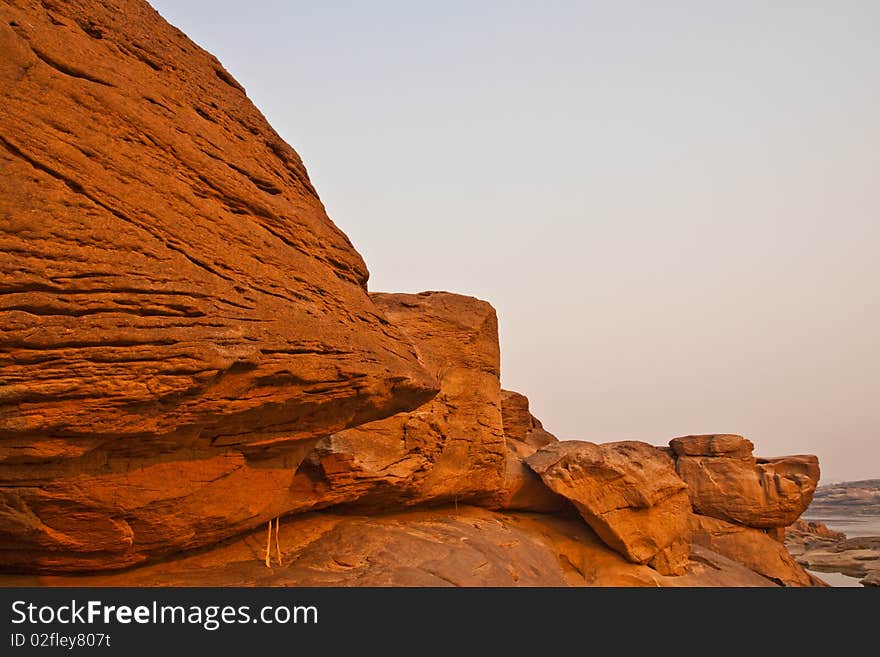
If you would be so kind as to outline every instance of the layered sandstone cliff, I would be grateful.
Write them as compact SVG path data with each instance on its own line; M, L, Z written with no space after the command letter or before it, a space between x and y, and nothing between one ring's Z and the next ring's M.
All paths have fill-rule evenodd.
M0 336L0 559L5 568L73 570L131 565L151 555L213 543L290 509L286 491L297 465L320 436L419 406L436 392L434 380L420 364L410 342L366 295L367 268L344 234L329 220L297 154L277 135L218 61L169 25L147 4L136 0L51 2L16 0L0 5Z

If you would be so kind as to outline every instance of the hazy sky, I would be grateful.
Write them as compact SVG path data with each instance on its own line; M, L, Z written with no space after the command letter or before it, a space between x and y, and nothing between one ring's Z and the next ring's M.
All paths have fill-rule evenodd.
M501 326L503 385L529 395L534 412L560 437L604 441L635 438L661 445L676 434L738 432L755 440L760 454L817 453L825 482L880 476L880 1L804 2L586 2L310 2L259 0L153 0L161 14L221 59L278 131L300 153L332 219L347 233L370 266L372 291L450 290L489 299L497 309Z

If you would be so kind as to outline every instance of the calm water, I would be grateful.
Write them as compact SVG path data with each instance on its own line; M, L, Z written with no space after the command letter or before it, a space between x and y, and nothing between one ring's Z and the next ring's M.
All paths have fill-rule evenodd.
M808 572L819 578L828 584L833 587L852 587L863 588L863 586L858 578L852 577L841 573L816 571L807 569Z
M805 514L803 519L822 522L832 530L843 532L850 538L865 536L880 536L880 516L862 516L822 514L815 515ZM832 586L837 587L862 587L858 578L851 577L840 573L809 571Z
M824 515L813 515L808 513L803 516L805 520L824 522L832 530L843 532L850 538L865 536L880 536L880 516L869 516L835 515L830 514Z

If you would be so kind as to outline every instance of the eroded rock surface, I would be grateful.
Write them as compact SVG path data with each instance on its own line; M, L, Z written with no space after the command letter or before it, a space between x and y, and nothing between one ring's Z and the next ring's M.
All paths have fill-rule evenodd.
M75 576L0 576L0 585L95 586L652 586L775 586L773 582L736 562L703 547L696 546L682 576L664 576L648 566L634 564L604 544L580 518L563 518L546 514L494 512L461 504L458 509L413 510L389 515L342 515L326 512L310 513L282 520L280 528L281 566L273 554L271 569L264 566L266 531L257 531L213 549L115 574Z
M818 458L809 455L762 459L752 456L753 444L740 436L726 435L680 437L669 442L675 455L677 472L688 485L689 493L694 510L701 514L756 528L771 528L784 527L793 523L809 505L819 479Z
M695 514L690 518L694 544L702 546L744 565L755 572L783 586L811 586L815 584L809 574L798 564L781 543L760 530L731 523L715 518Z
M500 401L500 358L496 313L490 304L471 297L441 292L429 292L418 294L372 294L377 307L410 338L426 368L436 376L440 391L433 400L415 410L334 434L320 441L301 470L295 487L302 498L315 500L316 507L357 502L358 506L384 509L402 504L478 501L490 504L500 495L505 471L505 444Z
M125 567L155 554L207 544L258 525L286 509L292 472L319 436L420 406L437 391L407 340L366 294L367 268L346 237L328 218L297 154L276 134L224 67L139 0L47 2L11 0L0 7L0 344L0 567L42 570Z
M572 502L595 532L611 547L634 563L649 564L663 574L680 574L687 562L690 546L690 533L688 521L691 511L686 484L676 475L672 458L653 446L634 441L599 444L580 441L561 441L544 447L525 460L527 465L535 471L549 488Z

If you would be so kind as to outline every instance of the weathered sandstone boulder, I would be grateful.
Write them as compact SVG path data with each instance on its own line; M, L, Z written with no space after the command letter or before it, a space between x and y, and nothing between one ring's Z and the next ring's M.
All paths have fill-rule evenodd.
M0 357L0 569L58 571L129 566L155 554L208 544L255 526L291 508L289 486L295 469L317 437L420 406L436 392L434 380L421 366L408 341L371 301L365 291L368 271L344 234L329 220L297 154L276 134L224 67L139 0L46 2L11 0L0 5Z
M387 317L409 337L426 368L437 377L440 392L432 401L409 413L400 414L328 436L320 441L301 469L294 487L300 498L315 500L315 507L356 502L361 507L388 509L389 505L473 501L491 503L501 494L506 460L500 397L500 359L496 313L490 304L470 297L442 292L427 292L419 294L373 294L374 301Z
M526 463L538 474L550 489L573 502L586 521L604 542L634 563L649 564L662 574L681 574L687 562L690 545L688 521L691 511L686 485L676 474L672 459L660 450L646 443L627 441L599 445L581 441L562 441L545 446L527 459Z
M695 514L691 515L691 526L694 544L702 546L741 564L782 586L810 586L815 584L809 574L797 563L782 544L760 530L731 523L711 517Z
M753 443L739 436L723 435L690 436L673 439L669 444L676 455L676 469L681 478L687 483L693 508L697 513L757 528L785 527L793 523L809 505L819 479L818 459L814 456L791 456L769 459L757 459L752 456Z

